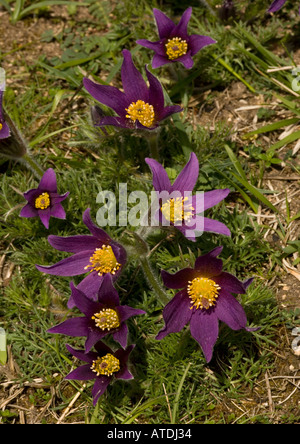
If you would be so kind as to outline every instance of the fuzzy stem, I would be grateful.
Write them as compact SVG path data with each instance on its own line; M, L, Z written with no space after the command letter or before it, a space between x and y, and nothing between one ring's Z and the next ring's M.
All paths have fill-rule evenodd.
M40 166L35 162L31 156L27 153L20 159L18 160L23 161L24 161L25 165L30 169L31 169L38 179L41 179L42 175L43 177L44 172Z
M154 133L148 136L147 138L149 146L150 153L152 158L156 160L159 160L159 156L158 139L158 133L154 132Z
M200 4L201 2L203 6L206 7L213 16L216 16L216 14L214 10L212 8L208 3L206 0L200 0Z
M166 305L169 301L169 300L166 294L160 284L157 277L154 274L148 259L146 256L140 256L139 260L142 268L147 279L150 285L156 293L160 301L163 305Z

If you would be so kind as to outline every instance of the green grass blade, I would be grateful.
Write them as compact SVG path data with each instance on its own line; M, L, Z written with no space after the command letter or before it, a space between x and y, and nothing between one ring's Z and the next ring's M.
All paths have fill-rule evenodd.
M299 122L299 118L294 117L296 118L291 118L282 120L271 124L266 125L258 129L245 134L242 138L245 139L250 138L255 135L275 131L282 128Z
M233 152L229 146L225 145L225 149L233 165L241 177L245 180L247 180L247 177L244 171L242 166Z
M79 6L86 6L90 5L87 3L83 3L74 1L60 0L46 0L41 2L35 3L31 5L26 8L21 12L19 14L18 19L23 18L27 15L31 13L33 10L42 8L50 6L58 5Z
M293 142L299 139L300 139L300 131L295 131L297 132L292 133L281 140L277 142L268 148L266 152L268 153L272 152L276 152L275 151L283 146Z
M171 423L174 424L176 423L177 411L178 409L179 399L183 385L189 369L191 365L191 363L188 363L188 364L181 379L177 392L175 397L173 410L172 415L172 419Z
M5 1L7 0L0 0L0 5L1 5L10 13L11 13L11 9L10 5Z
M24 0L16 0L14 10L12 16L12 22L15 23L20 19L20 17L24 2Z

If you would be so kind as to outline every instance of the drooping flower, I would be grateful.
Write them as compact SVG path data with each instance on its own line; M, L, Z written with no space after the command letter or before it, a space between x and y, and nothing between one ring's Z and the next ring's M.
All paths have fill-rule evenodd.
M149 88L142 75L137 69L133 63L131 53L127 50L123 50L122 53L124 58L121 70L121 75L124 92L110 85L100 85L87 78L83 78L83 83L86 90L99 102L115 111L118 116L105 116L99 119L99 123L95 126L102 126L111 125L124 128L153 130L158 127L159 123L174 113L180 112L182 109L179 105L169 106L164 106L164 98L162 86L157 78L146 68L146 72L149 83Z
M9 137L10 135L10 131L9 127L5 121L4 118L4 114L2 106L3 96L5 87L5 83L1 83L3 84L0 84L0 139L4 139Z
M217 258L223 247L218 247L196 259L194 268L187 268L171 274L163 270L161 274L164 284L168 287L174 289L181 289L165 307L163 311L165 326L158 334L156 339L163 339L167 334L178 332L183 329L185 325L189 324L192 337L200 344L207 362L211 360L214 346L218 338L219 326L219 321L223 321L233 330L244 329L251 332L258 329L246 327L247 321L244 309L232 294L244 294L253 279L242 282L230 273L222 271L223 264L221 259Z
M108 334L111 334L116 342L117 341L124 349L127 344L128 329L126 321L133 316L145 314L143 310L133 308L126 305L120 305L119 295L113 285L111 274L105 274L103 277L103 282L98 292L96 300L91 300L71 282L70 285L72 293L72 297L75 305L85 316L70 318L60 324L49 329L48 333L55 333L67 335L75 337L82 336L87 338L85 344L85 351L89 352L94 345Z
M153 176L153 186L157 193L157 198L163 202L159 206L158 213L163 225L173 225L183 233L190 240L195 241L200 232L213 232L226 235L230 235L230 230L221 222L204 217L199 214L219 203L229 194L230 189L219 189L201 193L192 196L192 191L196 185L199 173L199 163L195 153L191 153L189 160L172 185L166 171L160 163L153 159L149 158L144 159L151 169Z
M192 12L192 8L188 7L184 12L178 24L177 25L161 11L155 8L152 10L156 21L159 37L160 40L154 42L144 39L137 40L137 43L156 52L152 61L152 67L157 68L168 63L180 62L188 69L192 68L194 62L192 57L200 51L203 47L217 42L210 37L196 34L189 35L187 29Z
M110 383L115 379L121 379L126 380L133 379L133 376L128 369L128 358L135 345L128 346L125 350L123 348L113 351L103 343L100 340L95 346L96 352L91 351L87 353L83 350L77 350L66 344L66 346L69 352L75 357L87 363L78 367L67 375L64 379L71 380L91 380L96 379L92 390L93 402L95 406L99 398L105 391Z
M95 300L99 289L103 281L104 275L110 273L115 280L119 275L126 262L127 253L122 245L115 241L102 229L94 224L90 216L90 209L88 208L83 215L83 221L92 235L78 235L65 237L52 235L48 236L48 241L52 247L58 250L73 253L73 255L60 261L54 265L46 266L36 265L36 268L40 271L48 274L62 276L74 276L89 273L77 286L87 297ZM74 305L72 295L67 303L71 309Z
M282 8L283 5L285 4L287 0L274 0L269 9L268 10L269 13L272 13L277 11ZM300 7L299 9L299 14L300 12Z
M67 198L70 192L67 192L63 195L59 195L57 191L57 184L55 171L50 167L44 174L38 186L38 188L30 190L24 193L24 197L28 202L22 209L19 216L27 218L34 217L39 217L43 224L48 230L49 226L50 216L61 219L66 219L66 214L61 202Z

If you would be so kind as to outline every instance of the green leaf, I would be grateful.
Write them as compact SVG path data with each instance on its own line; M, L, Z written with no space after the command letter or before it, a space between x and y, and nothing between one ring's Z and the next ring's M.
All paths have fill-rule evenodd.
M245 134L241 137L244 139L250 138L255 135L275 131L287 126L298 123L299 122L299 118L288 118L290 119L286 119L270 124L266 125L258 129Z
M88 3L84 3L72 1L65 0L46 0L41 2L35 3L31 5L26 8L21 12L19 12L17 20L23 18L34 10L50 6L58 5L79 6L88 6Z

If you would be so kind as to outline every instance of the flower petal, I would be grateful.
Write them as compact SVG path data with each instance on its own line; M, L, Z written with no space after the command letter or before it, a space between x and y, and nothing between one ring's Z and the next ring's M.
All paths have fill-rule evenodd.
M102 229L96 225L94 223L91 218L90 213L90 208L87 208L83 214L83 221L93 236L95 236L98 240L104 244L109 244L111 240L110 236Z
M177 105L171 105L173 106L168 106L164 107L164 108L161 114L160 115L160 119L161 121L169 117L170 115L183 111L183 109L181 106Z
M223 264L222 260L217 258L217 257L221 252L223 248L222 246L215 248L209 252L197 258L195 262L195 271L202 277L207 277L209 278L214 276L218 276L222 271Z
M194 34L189 36L189 41L188 39L189 47L190 51L191 49L191 56L193 56L200 51L203 47L216 43L216 41L210 37L209 36L197 35Z
M2 123L2 127L0 131L0 139L2 139L6 138L10 136L10 131L9 127L5 121L0 122Z
M219 203L227 197L230 192L230 189L218 189L214 190L210 190L212 191L198 193L192 197L192 205L194 208L197 214L210 208L211 208Z
M217 340L219 328L218 327L218 319L214 311L204 312L200 309L196 309L193 313L190 324L190 329L192 337L199 343L203 351L206 361L208 362L211 360L213 352L213 348Z
M92 390L93 402L94 407L97 403L100 396L104 393L112 378L104 375L102 376L96 377L96 379ZM96 375L95 372L94 375Z
M268 12L275 12L279 10L286 2L288 0L274 0L269 9L268 8Z
M64 237L63 236L49 235L48 240L49 244L54 248L60 251L75 253L90 250L90 256L96 248L100 248L101 244L98 239L93 236L89 235L79 235Z
M156 22L160 39L168 38L171 32L175 27L175 26L174 22L161 11L155 8L154 7L153 12Z
M139 39L141 40L137 40L136 43L142 46L152 50L156 52L155 53L161 56L165 56L165 46L163 41L161 40L154 42L144 39Z
M170 63L170 61L167 57L167 56L162 55L158 54L154 54L152 61L152 68L155 69L160 67L166 64Z
M28 218L33 217L37 217L38 215L38 211L29 203L27 203L22 209L20 213L20 217L24 217Z
M38 210L38 214L40 218L41 221L45 227L46 228L48 229L49 227L49 222L51 215L51 208L49 207L46 209L42 210Z
M163 90L161 84L157 78L148 70L146 65L146 73L149 83L149 104L153 105L155 114L156 120L161 120L160 116L163 111L164 107L164 99Z
M95 312L97 312L99 308L99 304L88 298L86 296L80 289L76 288L72 281L71 283L70 281L70 286L73 300L75 304L75 305L87 318L91 318L91 316L93 316Z
M116 331L112 333L113 339L117 342L124 348L125 348L127 344L128 330L126 323L122 323L120 327Z
M194 62L191 56L191 52L189 50L188 53L176 59L174 59L174 62L178 62L182 63L185 68L187 69L191 69L193 67L194 63Z
M121 91L115 87L108 85L102 85L98 84L87 78L84 78L83 81L84 86L91 96L104 105L114 110L117 114L121 116L125 116L126 112L125 110L128 105L128 101L125 94Z
M42 178L37 188L41 191L45 191L50 192L57 193L57 186L56 175L55 171L51 168L50 168L46 170L46 171L42 177Z
M145 158L145 161L149 166L152 172L153 178L153 186L155 190L159 192L164 190L170 192L171 190L171 184L168 176L167 173L161 164L154 159L149 158Z
M121 305L117 307L118 314L121 322L124 322L130 318L134 316L145 314L146 314L146 312L140 309L136 309L132 307L125 305Z
M74 370L69 373L65 378L65 379L70 380L90 380L95 378L96 377L96 373L91 370L91 366L90 364L87 364L80 366Z
M231 233L227 226L224 224L216 220L211 219L204 217L204 231L217 233L229 236L231 235Z
M60 334L67 335L73 337L75 337L86 336L88 332L88 321L86 317L74 317L76 318L71 318L47 330L48 333L55 334Z
M199 171L199 163L196 155L192 152L189 160L180 173L176 179L172 186L171 191L179 191L183 194L188 191L192 191L196 184L198 179Z
M112 275L108 273L104 275L103 276L103 280L98 293L98 301L105 305L110 306L119 306L120 302L119 296L117 291L113 285Z
M244 294L245 292L245 288L244 283L240 281L233 275L227 272L223 272L217 276L214 280L219 286L228 292L230 292L238 294Z
M176 289L183 288L187 286L189 281L195 278L196 274L194 269L190 268L187 268L180 270L174 274L169 273L164 270L161 271L161 275L163 282L165 286L172 289Z
M63 207L60 203L56 203L50 210L51 216L60 219L66 219L66 213Z
M64 259L55 264L47 266L36 265L36 268L40 271L48 274L60 276L73 276L83 274L87 272L85 268L89 263L90 255L90 251L82 251L77 253L70 257Z
M238 330L246 327L247 321L246 315L244 310L240 303L236 299L233 295L226 291L222 289L219 294L215 308L215 312L219 320L224 322L233 330Z
M127 105L133 102L140 100L147 102L149 97L148 90L146 83L142 75L134 65L130 51L124 49L122 52L124 58L121 70L121 74L122 82L125 94L128 101Z
M192 313L190 306L189 299L185 289L176 294L173 298L165 307L163 311L163 316L165 324L164 328L160 330L160 331L156 337L157 341L163 338L168 334L178 332L183 329L185 325L189 323Z

